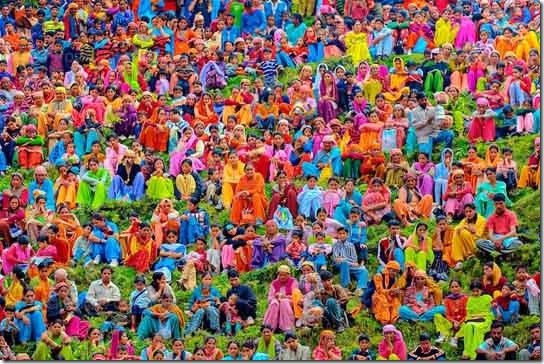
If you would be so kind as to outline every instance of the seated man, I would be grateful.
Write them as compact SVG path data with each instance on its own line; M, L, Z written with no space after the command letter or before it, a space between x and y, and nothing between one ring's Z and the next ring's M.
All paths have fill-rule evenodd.
M485 340L476 350L477 355L476 360L516 360L516 352L519 348L518 345L511 340L503 336L504 324L500 321L494 321L491 327L491 337Z
M354 245L347 240L347 230L343 227L339 227L337 230L338 238L334 244L333 243L332 252L333 260L336 268L340 270L340 278L342 287L347 288L351 281L351 276L355 277L357 281L357 288L354 295L360 296L367 287L368 276L368 272L363 263L361 264L358 263L356 250Z
M477 246L488 253L497 252L501 254L507 254L512 252L519 248L522 244L522 243L517 236L516 228L518 224L516 214L505 207L505 196L501 193L495 194L493 199L495 206L495 211L488 219L486 225L486 231L484 234L488 235L488 239L481 239L477 241Z
M445 353L444 351L437 347L432 345L430 335L426 333L420 334L420 344L412 351L408 353L409 360L446 360Z
M96 315L100 312L113 311L117 311L119 302L121 297L119 288L111 281L112 274L113 272L111 267L103 267L101 270L101 279L93 281L90 285L85 298L85 309L86 313L92 316Z
M327 322L323 324L323 326L335 329L335 331L339 333L344 331L344 311L342 307L348 302L348 296L346 290L340 286L333 284L333 274L328 271L321 271L320 276L323 287L318 296L320 301L324 308L324 317Z
M529 345L525 348L520 351L519 356L519 360L523 361L532 360L541 360L540 347L540 334L541 332L540 327L540 323L534 323L529 327L529 331L531 336L531 341Z

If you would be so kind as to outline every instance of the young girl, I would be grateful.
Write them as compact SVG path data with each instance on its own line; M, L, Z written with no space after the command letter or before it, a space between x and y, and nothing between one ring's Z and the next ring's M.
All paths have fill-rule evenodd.
M224 313L226 317L225 326L225 333L229 336L233 336L237 335L242 328L242 319L236 306L238 295L233 294L229 296L227 302L222 303L220 307L220 311Z
M406 137L406 131L409 125L407 116L406 118L404 107L400 104L396 104L393 109L393 114L389 117L385 123L385 129L394 129L396 134L396 148L402 149L405 143ZM386 134L385 131L384 129L384 134ZM384 148L386 147L384 144Z
M433 195L433 190L434 182L433 178L435 170L435 165L428 160L427 154L422 152L418 154L418 161L414 163L412 168L417 177L417 186L423 195Z
M513 154L512 149L506 147L503 150L503 156L502 160L498 163L496 172L497 174L497 180L505 182L507 187L507 191L510 192L517 187L517 167L516 163L513 159Z
M328 189L323 192L322 198L323 202L322 201L322 206L326 211L329 217L333 216L335 208L339 204L342 197L342 191L338 188L339 184L338 180L333 177L328 180Z

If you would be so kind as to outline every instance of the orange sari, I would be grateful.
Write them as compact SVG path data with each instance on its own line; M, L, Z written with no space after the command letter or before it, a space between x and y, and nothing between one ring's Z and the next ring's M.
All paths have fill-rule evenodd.
M169 134L169 130L166 124L166 119L161 122L158 117L158 109L156 108L153 112L153 114L148 122L144 123L144 126L139 139L140 143L145 147L154 151L165 152L167 151L168 140Z
M156 250L156 245L153 239L150 239L146 241L142 241L139 235L132 235L129 239L128 250L125 261L125 265L133 268L139 273L143 273L148 272L152 263L157 257Z
M203 122L206 126L210 124L217 124L219 120L218 115L213 111L213 107L204 103L202 99L195 104L195 122L199 121Z
M70 252L72 252L74 244L78 237L82 236L83 230L77 218L73 215L70 215L68 220L64 220L59 217L54 220L54 224L58 226L59 230L58 234L60 238L67 241L69 245Z
M264 190L265 184L263 176L257 172L251 179L247 177L247 175L242 176L236 188L236 194L245 191L249 193L249 197L245 198L235 198L232 204L231 217L232 223L239 224L242 217L242 213L244 209L249 208L253 210L252 214L255 219L259 219L264 222L266 217L266 211L267 201Z

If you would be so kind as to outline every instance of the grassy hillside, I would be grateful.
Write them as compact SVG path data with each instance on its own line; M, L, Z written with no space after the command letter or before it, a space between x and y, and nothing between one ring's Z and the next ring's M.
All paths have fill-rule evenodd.
M504 275L511 281L514 276L513 265L520 263L527 264L532 272L539 270L540 264L540 226L540 191L524 190L518 192L512 197L514 202L513 210L518 214L520 225L520 233L526 243L509 262L499 262ZM241 341L258 336L259 327L266 308L266 300L269 282L275 277L276 265L242 275L242 281L250 285L256 292L259 303L258 307L257 324L238 334L235 339ZM381 327L367 311L363 311L356 318L356 325L337 335L337 341L346 357L357 345L355 338L362 333L369 335L373 344L377 344L381 337ZM122 202L108 203L103 209L106 216L124 228L127 224L126 217L130 211L139 211L144 219L149 219L156 202L146 200L129 205ZM425 332L436 334L433 323L419 323L415 324L399 323L398 326L404 335L409 347L416 345L420 333ZM532 149L532 136L514 138L499 142L500 146L513 146L515 151L515 159L521 167ZM99 278L99 267L76 267L70 269L70 278L76 281L80 290L84 291L91 281ZM538 322L539 317L524 317L517 324L506 329L505 334L521 345L525 345L528 341L527 330L531 323ZM452 277L459 278L466 288L471 280L482 275L483 262L474 257L466 263L462 272L452 272ZM120 267L115 270L113 280L120 288L123 297L127 297L132 290L135 273L131 268ZM370 273L375 273L377 264L375 256L377 242L386 232L386 226L370 226L368 233L371 257L368 265ZM311 331L302 329L299 333L305 342L314 347L317 342L318 330ZM213 208L205 204L202 206L208 210L214 222L225 223L229 216L224 212L217 213ZM187 346L189 350L202 342L207 333L199 330L195 335L187 339ZM227 277L223 274L214 278L214 284L223 294L229 288ZM175 288L176 296L181 307L186 310L190 292ZM455 142L456 158L464 155L468 143L462 138ZM460 351L454 349L445 343L444 347L450 359L460 358ZM83 209L77 212L83 223L87 220L90 212ZM33 344L24 347L20 346L16 348L17 352L33 352ZM220 336L218 342L220 347L224 349L230 337ZM134 340L138 350L144 347L150 342ZM94 317L91 322L93 326L99 326L103 319ZM358 300L354 299L348 303L348 309L358 306ZM487 145L483 144L478 146L481 156ZM184 204L176 201L176 207L180 210L184 209ZM179 272L174 272L173 281L179 278ZM402 232L407 235L411 232L411 227ZM74 351L78 351L78 344L74 342ZM364 184L360 189L365 190Z

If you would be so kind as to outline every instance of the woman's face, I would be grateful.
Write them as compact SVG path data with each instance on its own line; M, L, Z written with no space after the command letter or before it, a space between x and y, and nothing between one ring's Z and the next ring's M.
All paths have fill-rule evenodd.
M476 211L470 207L465 207L464 212L466 218L468 219L472 219L475 215Z
M207 341L205 345L206 349L208 349L210 351L215 350L216 346L216 342L215 339L211 339Z
M51 331L53 335L57 336L61 334L62 330L62 325L60 323L56 323L51 326Z
M262 331L262 335L265 340L265 341L269 341L271 339L272 335L272 331L270 329L266 328Z
M68 295L69 291L70 290L66 287L63 287L59 289L57 293L60 299L64 300Z
M24 299L24 300L26 303L30 303L34 302L35 294L33 291L29 291L25 294Z
M417 227L416 231L419 236L424 236L427 231L427 228L423 225L419 225L421 226Z
M490 267L486 265L483 270L484 271L484 275L489 278L491 278L493 273L493 271L492 267Z
M460 294L461 292L461 287L458 282L454 281L450 284L450 292L453 294Z
M228 352L231 358L237 358L239 355L239 348L237 344L233 343L231 343L228 348Z
M211 286L212 281L212 277L209 275L207 275L202 278L202 283L203 285L208 287Z
M14 198L10 200L10 208L13 210L17 209L19 206L19 200Z

